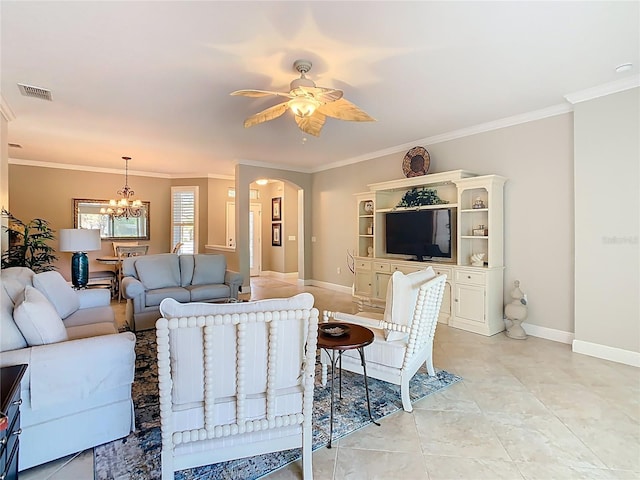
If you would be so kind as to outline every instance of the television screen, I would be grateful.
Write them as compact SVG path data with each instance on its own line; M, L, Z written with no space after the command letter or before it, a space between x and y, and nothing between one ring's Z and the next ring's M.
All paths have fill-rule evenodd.
M418 261L433 258L452 259L452 208L433 209L413 211L391 212L386 214L386 251L390 254L401 254L415 256Z

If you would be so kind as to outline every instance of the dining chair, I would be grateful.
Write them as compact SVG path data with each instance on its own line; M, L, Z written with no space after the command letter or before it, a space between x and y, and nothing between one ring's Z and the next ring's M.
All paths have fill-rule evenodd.
M122 301L122 291L121 284L123 276L122 269L122 262L124 258L136 256L142 256L147 254L148 252L149 245L120 245L115 247L116 251L116 255L118 259L116 270L118 278L118 302Z

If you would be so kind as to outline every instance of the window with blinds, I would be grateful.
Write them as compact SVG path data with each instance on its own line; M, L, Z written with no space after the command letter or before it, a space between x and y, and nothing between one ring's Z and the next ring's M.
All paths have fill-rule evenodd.
M198 227L198 213L197 209L198 201L198 186L182 186L180 187L171 187L171 224L172 246L178 243L182 244L180 251L181 254L193 254L198 253L197 237Z

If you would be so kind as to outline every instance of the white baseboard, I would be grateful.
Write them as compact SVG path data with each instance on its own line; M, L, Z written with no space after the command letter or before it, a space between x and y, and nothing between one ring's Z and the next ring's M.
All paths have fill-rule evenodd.
M316 280L306 280L305 285L311 286L315 286L347 294L352 294L352 287L345 286Z
M260 276L269 277L273 278L289 283L294 284L298 284L298 272L292 272L286 273L269 271L264 270L260 272Z
M635 352L593 343L580 340L574 340L572 346L573 352L582 354L632 366L636 367L640 367L640 352Z
M567 332L549 328L526 323L522 323L522 326L528 335L567 344L571 344L574 339L574 333L570 332Z

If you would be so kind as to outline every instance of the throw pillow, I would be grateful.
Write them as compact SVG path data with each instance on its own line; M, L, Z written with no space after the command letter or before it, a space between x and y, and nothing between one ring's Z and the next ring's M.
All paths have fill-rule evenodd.
M193 277L191 283L193 285L201 285L222 284L224 283L226 268L226 258L224 255L208 254L201 254L193 256L195 261Z
M26 286L23 297L16 306L14 310L14 320L29 346L41 345L60 342L68 339L66 330L62 321L55 308L40 291L30 286Z
M398 271L394 272L387 290L387 302L384 316L384 320L410 327L414 312L419 288L422 284L436 276L432 266L425 269L405 275ZM404 340L408 334L401 332L385 330L385 337L387 341ZM391 294L391 300L388 298Z
M48 271L34 275L33 280L33 286L41 292L49 300L56 310L58 314L63 320L75 312L80 308L80 303L78 295L73 289L65 280L60 273L53 271Z

